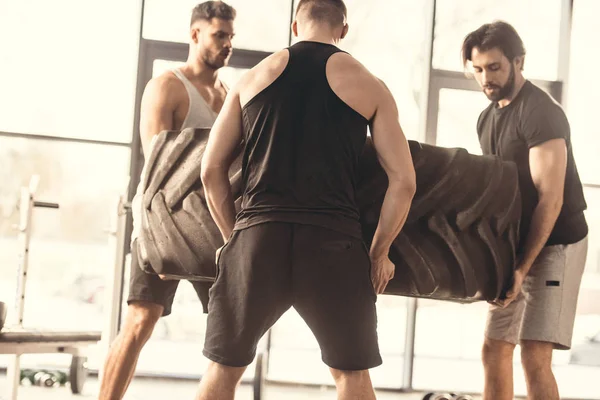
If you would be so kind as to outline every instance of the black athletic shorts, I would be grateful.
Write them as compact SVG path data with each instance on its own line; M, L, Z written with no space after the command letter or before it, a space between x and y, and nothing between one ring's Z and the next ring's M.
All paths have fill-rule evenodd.
M145 273L139 266L137 254L137 246L135 244L131 246L131 265L129 291L127 302L129 304L136 301L146 301L164 306L163 316L169 315L171 312L172 305L179 282L179 280L162 280L157 275ZM208 299L208 294L211 282L190 281L196 292L203 306L204 313L207 313Z
M204 355L214 362L233 367L247 366L253 361L259 340L287 309L293 306L308 325L318 341L325 364L338 370L363 370L375 367L382 363L379 351L377 333L376 296L370 276L371 263L366 248L361 240L332 230L309 225L273 222L260 224L234 232L222 251L217 262L218 270L217 280L210 290L209 310L204 350Z

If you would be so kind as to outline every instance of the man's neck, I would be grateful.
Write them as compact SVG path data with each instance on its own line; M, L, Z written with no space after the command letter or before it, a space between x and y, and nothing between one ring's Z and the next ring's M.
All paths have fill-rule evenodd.
M518 76L520 77L515 77L515 84L512 93L506 98L502 99L498 101L498 106L499 108L503 108L509 105L517 96L523 87L526 82L526 79L522 76Z
M218 80L218 70L208 66L204 63L196 60L190 57L182 68L188 79L199 82L207 86L213 86L215 87L219 85Z
M312 31L305 34L298 38L301 41L306 41L317 42L337 46L340 40L336 40L330 32L316 31Z

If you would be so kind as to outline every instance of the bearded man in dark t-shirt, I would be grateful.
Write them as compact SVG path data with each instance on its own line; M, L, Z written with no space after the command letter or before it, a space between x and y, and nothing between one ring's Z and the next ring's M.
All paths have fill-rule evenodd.
M498 299L490 306L482 355L485 372L484 400L513 399L513 353L516 345L521 344L521 357L528 388L528 399L559 400L558 387L552 371L552 349L570 349L579 290L586 259L588 227L584 215L586 204L572 149L569 124L563 109L552 97L523 76L525 53L523 42L514 28L506 22L498 21L483 26L467 35L464 41L462 51L464 65L471 64L474 76L491 102L478 119L477 130L483 154L498 156L517 165L522 202L521 238L513 284L505 299Z

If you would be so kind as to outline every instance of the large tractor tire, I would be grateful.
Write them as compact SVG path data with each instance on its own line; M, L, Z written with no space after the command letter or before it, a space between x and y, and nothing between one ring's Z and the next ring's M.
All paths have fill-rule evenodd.
M516 167L513 163L503 162L497 157L471 155L466 150L458 148L444 148L409 141L417 180L417 189L405 226L393 244L390 253L390 258L396 267L394 279L388 285L386 293L399 295L461 301L490 300L503 296L512 279L519 236L519 226L521 214L521 202ZM369 141L361 160L357 199L361 212L364 241L370 244L378 222L381 207L387 186L387 177L378 162L373 146Z
M141 177L143 186L142 211L142 229L136 243L140 266L146 273L159 274L169 279L186 279L212 282L216 274L215 254L217 249L223 245L223 240L219 231L209 212L200 177L200 165L210 129L186 129L181 131L164 131L159 134L150 152L145 175ZM241 192L241 158L237 157L231 168L230 179L235 199L239 197Z
M521 209L516 167L495 157L470 155L466 150L443 148L409 141L417 178L417 190L404 228L393 244L389 256L396 266L395 276L386 289L388 294L467 302L479 300L491 300L502 296L511 282L516 257ZM207 129L187 129L182 131L165 131L159 135L149 157L143 183L143 202L142 231L137 241L140 265L148 273L161 274L167 278L212 281L216 275L215 251L224 243L208 210L200 178L200 163L209 133ZM378 161L370 138L362 155L357 193L365 243L371 244L387 187L387 178ZM229 171L233 194L238 208L241 194L241 152Z

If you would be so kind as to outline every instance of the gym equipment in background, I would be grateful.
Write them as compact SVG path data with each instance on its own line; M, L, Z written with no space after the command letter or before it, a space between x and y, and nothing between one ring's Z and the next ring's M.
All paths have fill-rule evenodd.
M28 187L21 188L19 233L18 238L19 259L17 279L18 279L15 301L15 311L7 314L11 323L4 326L0 332L0 354L12 354L13 356L9 363L7 374L8 382L8 389L7 400L17 400L18 389L21 381L20 356L26 354L68 353L72 355L69 371L69 380L72 393L76 394L81 393L88 374L86 363L85 349L89 346L97 343L101 337L100 332L61 332L39 331L24 328L23 322L26 294L26 284L28 273L29 248L32 229L33 213L34 208L40 208L59 209L59 204L38 201L34 198L39 182L39 176L33 176Z

